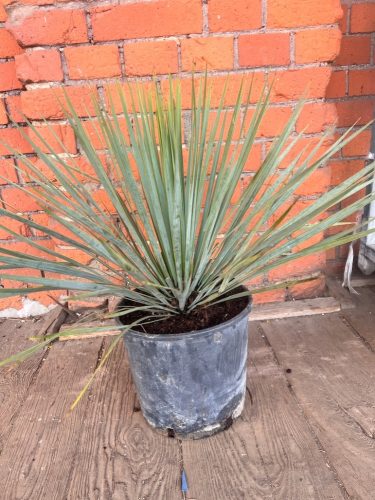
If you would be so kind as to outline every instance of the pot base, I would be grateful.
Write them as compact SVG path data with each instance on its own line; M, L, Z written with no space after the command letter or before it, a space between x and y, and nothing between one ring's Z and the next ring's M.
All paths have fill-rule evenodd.
M164 437L175 438L183 440L194 440L209 437L214 435L222 431L229 429L237 418L242 414L244 408L245 400L245 394L240 401L234 409L232 415L228 417L222 421L202 428L196 431L188 433L181 433L173 429L169 428L162 428L158 427L151 421L146 417L144 417L148 424L159 434L163 435Z

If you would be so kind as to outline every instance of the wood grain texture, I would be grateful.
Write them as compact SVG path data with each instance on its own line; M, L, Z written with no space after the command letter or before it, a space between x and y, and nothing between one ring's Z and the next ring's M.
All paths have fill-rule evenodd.
M326 277L326 282L328 293L336 299L337 299L340 304L341 309L352 309L356 307L353 299L353 295L349 292L348 288L342 286L342 280L337 277Z
M54 344L51 348L46 360L42 365L33 384L27 392L27 396L19 413L4 443L4 447L0 456L0 471L1 499L49 500L65 498L64 494L70 473L75 464L74 459L78 440L84 422L87 400L83 400L73 412L69 413L69 408L95 366L101 342L98 339L94 341L78 342L71 344Z
M356 406L348 409L349 415L359 424L363 431L370 437L375 439L375 406Z
M258 305L253 307L249 319L250 322L264 320L268 320L280 318L284 318L325 314L340 311L340 304L338 300L333 297L321 297L323 298L308 299L279 303Z
M360 273L354 275L351 281L351 283L354 288L358 287L371 286L375 286L375 276L366 276Z
M305 299L281 303L277 303L256 305L252 306L252 311L249 317L250 322L280 318L285 318L303 316L308 316L320 314L325 314L340 311L340 303L335 297L321 297L323 298ZM68 341L81 340L99 337L104 337L115 336L119 334L120 330L110 330L96 333L84 334L67 337L61 337L60 341ZM103 327L104 323L98 321L96 322L89 322L85 323L85 327L93 327L98 326ZM60 331L63 332L72 328L72 325L66 324L61 327ZM112 326L116 325L115 320L110 320L105 323Z
M328 461L333 465L347 492L351 498L367 500L374 497L375 485L375 440L367 436L357 421L349 412L352 407L375 406L375 356L353 332L343 323L338 315L290 320L276 320L262 325L283 369L290 370L288 377L295 393L316 435L326 452Z
M43 336L47 334L52 334L58 332L68 316L68 312L64 309L59 306L56 307L46 314L39 318L39 329L38 336Z
M66 341L83 340L98 337L117 336L122 331L118 330L109 330L107 331L93 332L93 333L62 337L58 340L65 342ZM85 328L93 328L98 327L103 328L104 325L105 327L112 326L116 326L115 320L109 320L104 323L99 321L83 323L85 324L81 325ZM77 327L81 326L77 323L76 325L68 324L62 325L59 331L63 333L63 332L71 329Z
M246 409L250 420L254 428L254 433L258 449L266 469L267 475L272 485L273 498L283 500L318 499L323 500L344 498L332 472L328 469L326 461L317 444L306 420L294 397L288 387L288 383L284 372L276 362L270 347L266 344L258 328L252 328L250 338L250 359L248 373L248 379L249 389L254 399L254 407Z
M181 498L179 483L181 466L179 445L177 441L160 435L152 430L145 421L140 411L134 412L135 395L125 350L121 342L117 347L107 364L94 383L86 417L85 424L82 428L75 462L80 465L73 469L69 484L67 497L76 500L92 499L111 500L176 500Z
M366 341L371 348L375 351L375 291L370 287L363 287L358 289L359 295L353 295L353 301L355 305L355 309L350 311L343 311L343 316L357 333Z
M314 440L307 424L287 386L287 381L282 371L273 358L271 350L260 336L255 323L250 328L250 338L248 384L252 400L248 396L243 415L225 432L204 440L182 442L184 466L189 480L189 498L204 500L281 499L279 500L340 499L344 498L336 482Z
M228 430L207 439L192 441L182 441L183 461L188 480L189 488L187 498L199 500L245 500L249 499L260 500L267 500L273 498L271 486L255 440L253 426L245 414L237 419L233 425ZM248 397L245 406L251 405Z
M0 369L0 454L3 449L6 437L10 431L11 424L18 412L25 398L44 355L44 350L30 358L18 366L6 366ZM30 347L33 343L28 339L40 331L40 322L30 321L23 321L7 320L1 324L0 331L0 354L2 360L19 351Z

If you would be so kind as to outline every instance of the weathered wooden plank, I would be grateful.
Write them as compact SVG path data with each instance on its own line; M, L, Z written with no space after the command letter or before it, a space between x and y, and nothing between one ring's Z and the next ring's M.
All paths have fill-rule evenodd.
M265 466L269 480L272 484L273 498L282 500L289 499L319 499L323 500L344 498L342 493L317 444L306 420L294 397L288 387L288 383L284 372L276 362L270 347L266 344L260 333L258 328L252 328L250 338L250 360L248 372L248 385L254 401L254 407L247 408L248 416L254 428L254 434L258 448Z
M330 277L326 279L326 282L329 294L339 301L342 310L345 309L351 309L355 307L355 304L353 300L353 296L347 288L342 286L342 279L335 277Z
M152 430L146 423L140 411L134 412L135 395L126 354L122 343L117 348L93 384L92 392L84 425L82 427L74 468L70 479L67 497L76 500L97 499L106 500L128 500L149 499L172 500L181 498L179 483L181 466L179 445L177 440L164 437Z
M251 321L270 320L277 318L284 318L315 315L336 312L340 310L340 303L333 297L322 297L324 298L306 299L281 303L263 304L254 306L248 320Z
M4 440L8 434L12 422L27 394L30 386L39 367L44 355L44 350L28 359L18 366L6 366L0 369L0 452L2 451ZM40 322L9 319L2 323L0 329L0 354L2 360L14 354L31 346L30 337L37 334L40 330Z
M366 500L373 497L375 485L375 441L368 436L349 412L352 407L375 405L375 356L364 344L340 319L337 315L329 315L322 318L318 317L289 320L278 320L261 324L283 368L289 372L288 376L296 395L318 438L327 453L327 458L336 471L350 497Z
M371 287L363 287L358 289L359 295L353 295L353 301L356 308L350 311L343 311L343 316L360 336L367 341L374 351L375 349L375 294Z
M370 286L374 286L375 284L375 276L356 275L352 278L351 283L354 288L359 287Z
M209 438L195 441L182 441L183 462L189 485L188 498L200 500L243 500L247 499L258 500L264 500L273 498L271 486L255 439L253 426L245 414L236 420L228 430ZM250 407L251 403L248 396L245 406Z
M338 300L333 297L322 297L324 298L306 299L281 303L277 303L257 305L253 306L252 311L249 317L249 321L269 320L277 318L286 318L291 317L306 316L336 312L340 310L340 304ZM61 341L83 340L98 337L116 336L121 332L118 330L108 330L95 333L77 335L69 337L61 337ZM88 322L83 326L91 328L97 326L103 327L104 323L98 322ZM71 329L73 325L64 324L60 330L62 332ZM112 319L107 325L116 325Z
M90 333L89 334L85 333L77 335L71 336L60 336L60 341L83 340L98 337L102 337L115 336L119 334L121 330L113 330L103 331ZM103 328L104 325L105 327L112 326L116 326L115 320L108 320L106 323L98 321L93 322L89 322L82 324L82 327L87 328L93 328L98 327ZM79 324L65 324L60 328L60 332L64 333L63 332L71 329L80 326Z
M282 371L273 358L271 350L260 336L256 324L251 324L250 331L248 385L252 400L252 405L248 397L243 415L226 431L209 439L197 441L182 441L184 467L189 480L189 497L208 500L266 499L270 498L283 500L338 499L344 498L335 480L315 442L307 424L287 386L287 381Z
M83 400L73 412L69 413L69 408L96 364L101 341L97 339L93 341L59 344L53 344L33 383L29 388L27 396L4 443L4 447L0 456L0 471L1 497L8 499L49 500L66 498L65 491L71 470L77 465L74 461L77 444L84 422L87 400Z
M357 406L348 409L349 414L360 426L365 433L371 438L375 438L375 406Z
M65 320L68 315L67 311L59 306L57 306L45 315L40 318L39 323L39 329L38 336L42 337L44 335L48 333L54 333L58 332L60 328L63 324Z

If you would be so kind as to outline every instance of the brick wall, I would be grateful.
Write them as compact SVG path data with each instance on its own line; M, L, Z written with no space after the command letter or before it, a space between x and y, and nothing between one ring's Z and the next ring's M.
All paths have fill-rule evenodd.
M80 115L84 118L91 109L90 94L95 88L103 100L119 78L140 81L142 85L148 85L152 75L159 75L162 87L169 73L186 77L186 106L188 106L189 73L194 65L198 75L207 65L216 103L228 71L232 77L226 106L234 105L235 93L243 74L254 76L255 91L253 97L255 102L264 83L274 82L272 104L241 182L248 182L301 95L308 87L308 103L297 124L295 133L306 127L304 145L316 143L325 128L337 122L337 135L358 120L358 125L372 118L375 91L374 58L375 5L373 1L340 0L236 0L138 0L122 2L101 1L73 2L46 0L28 0L18 1L0 0L0 138L32 157L34 152L9 121L8 114L17 122L22 123L22 113L39 125L47 138L51 133L43 127L42 119L49 120L71 154L76 156L84 168L88 168L77 147L72 131L64 121L57 97L65 86ZM331 164L319 169L308 184L300 190L300 206L304 205L363 165L369 146L369 132L342 151ZM265 282L327 269L338 271L345 257L345 248L298 261L263 278ZM32 202L14 187L1 180L0 193L2 201L36 220L49 223L47 216ZM306 285L299 285L290 290L279 290L257 298L262 301L283 300L319 292L324 284L320 278ZM17 183L27 184L27 179L16 172L10 151L0 145L0 173ZM22 245L0 231L1 244L14 248ZM43 234L27 234L25 227L12 223L15 231L43 241ZM0 307L21 306L21 299L3 299ZM34 298L46 304L51 300L40 293ZM46 239L45 244L52 247L56 243ZM64 247L66 253L75 251Z
M343 15L339 25L342 32L342 38L339 53L334 61L333 72L326 93L326 101L337 114L337 136L357 121L358 125L364 124L374 117L375 71L375 1L342 0ZM363 166L370 147L371 133L369 129L350 144L343 148L340 155L331 164L331 184L336 185ZM327 252L327 265L329 271L336 272L341 270L347 255L347 247L341 247Z

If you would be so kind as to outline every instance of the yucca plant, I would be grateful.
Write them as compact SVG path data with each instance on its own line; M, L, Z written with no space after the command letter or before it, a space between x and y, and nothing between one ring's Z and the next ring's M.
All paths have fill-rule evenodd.
M349 130L317 157L330 132L326 132L312 148L298 148L304 133L294 134L296 121L303 107L303 100L298 104L280 136L275 139L261 166L242 190L234 204L232 200L270 102L271 90L265 88L254 110L250 109L252 84L246 94L242 84L234 108L225 109L228 80L216 111L212 114L211 93L206 77L198 87L193 78L191 90L191 119L189 128L182 130L184 118L179 81L170 80L169 90L163 95L157 84L149 91L117 88L116 104L121 103L121 114L110 95L105 105L94 98L95 116L88 119L91 129L107 154L107 161L95 150L84 122L80 119L68 97L65 104L66 117L76 136L80 149L92 169L91 173L83 172L52 129L53 142L68 154L58 154L32 123L27 123L36 139L32 141L22 128L18 128L47 168L41 170L27 157L10 148L26 171L30 184L15 187L28 193L63 230L51 229L15 212L11 207L0 209L0 215L15 220L64 244L74 247L96 261L96 266L82 265L79 261L43 246L41 241L17 234L0 222L0 226L13 238L43 252L43 258L8 249L6 245L0 248L0 268L3 279L27 282L28 288L0 289L0 297L44 291L70 289L78 299L113 295L128 300L121 311L106 316L122 315L122 333L135 324L154 324L177 315L189 316L195 311L249 294L265 291L285 284L272 284L238 292L239 286L293 260L350 242L367 234L365 220L353 232L353 225L344 221L375 199L375 194L360 194L373 181L375 166L373 162L299 211L294 210L298 197L295 192L314 172L365 128ZM60 336L61 332L46 338L25 351L5 360L2 364L21 360ZM320 240L314 237L337 225L343 225L340 232ZM84 325L65 331L64 335L74 335L83 331ZM20 274L19 269L42 271L40 276ZM104 203L97 200L98 186L107 199ZM285 168L280 168L296 149L294 157ZM119 340L118 335L110 348L109 353ZM183 137L184 132L187 136L186 146Z

